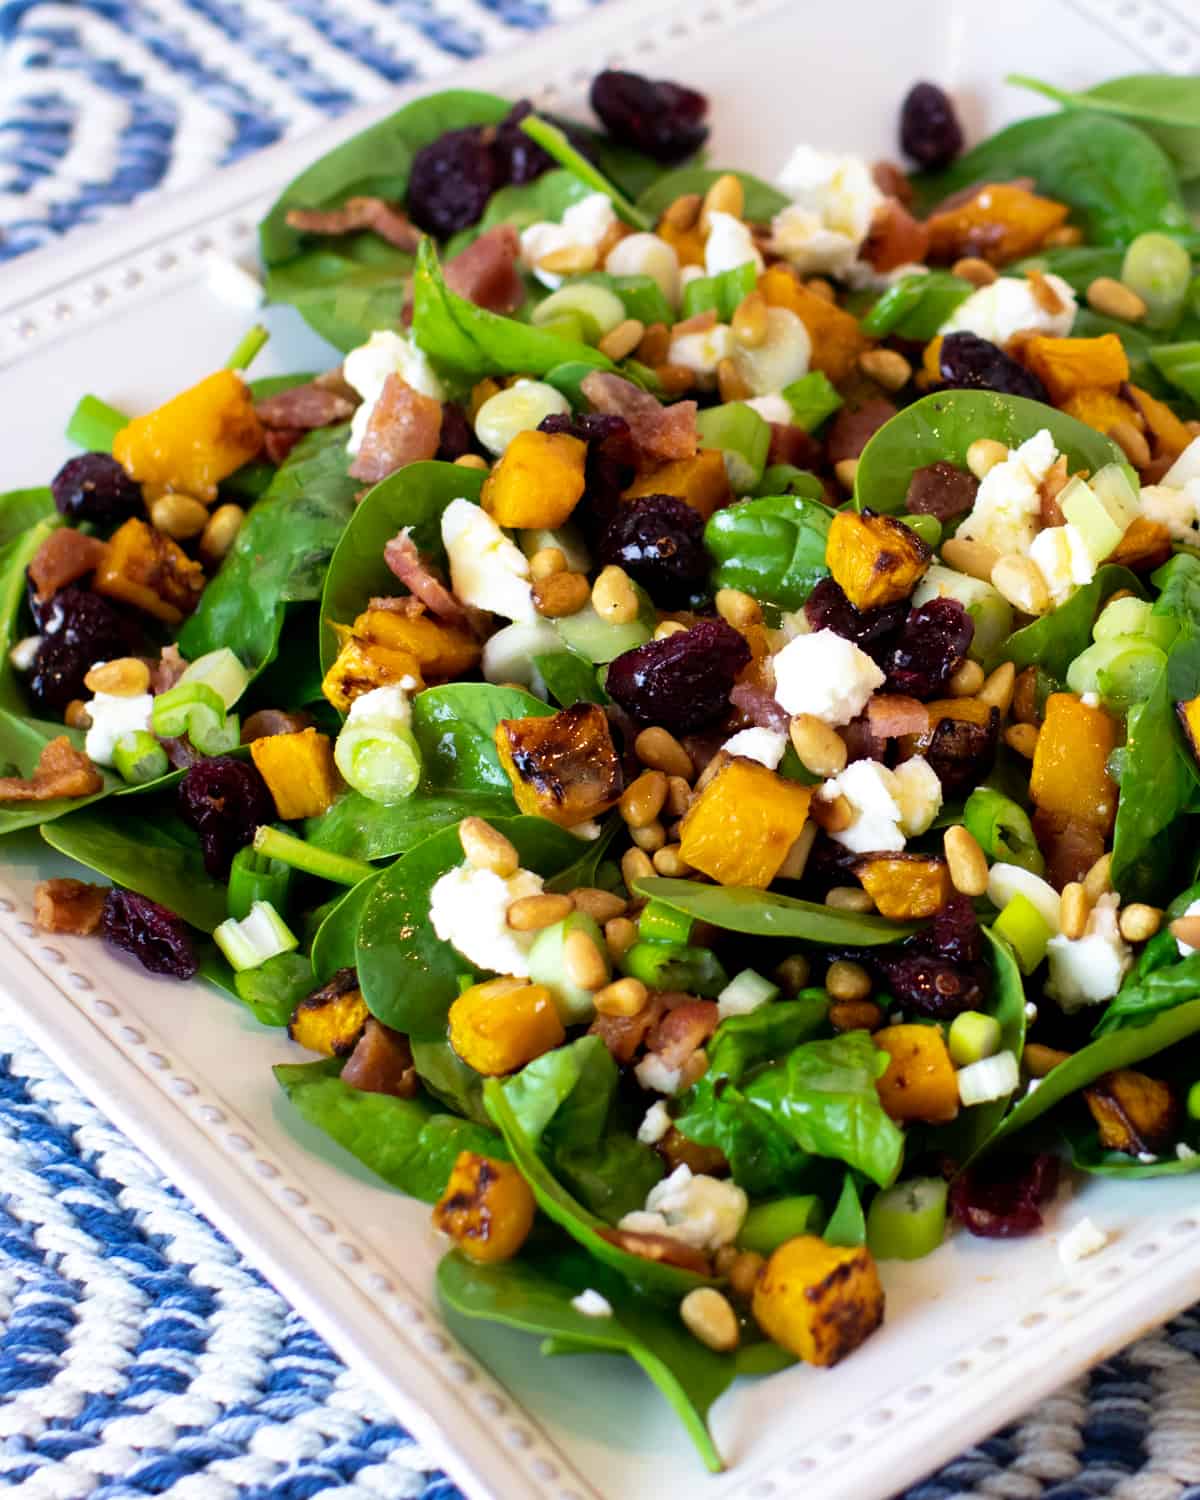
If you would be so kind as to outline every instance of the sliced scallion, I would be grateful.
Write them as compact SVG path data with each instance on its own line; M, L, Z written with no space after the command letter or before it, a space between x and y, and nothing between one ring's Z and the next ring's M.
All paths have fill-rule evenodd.
M959 1069L957 1079L960 1100L965 1108L1009 1097L1016 1089L1019 1082L1019 1069L1016 1055L1011 1051L1005 1050L979 1060Z
M876 1259L916 1260L940 1247L944 1236L948 1187L946 1181L940 1178L914 1178L879 1192L872 1200L867 1212L867 1246Z
M170 764L166 751L153 735L143 729L120 735L113 746L113 765L122 779L132 785L143 785L167 774Z
M233 969L238 972L257 968L279 954L298 948L298 940L271 904L265 901L255 901L246 917L241 920L230 918L220 924L213 932L214 941Z
M981 1012L968 1010L955 1017L950 1026L947 1039L950 1056L957 1067L964 1068L998 1052L1002 1041L1002 1029L997 1019Z
M749 1209L737 1238L739 1248L768 1256L780 1245L793 1238L818 1233L825 1222L825 1213L820 1199L814 1195L796 1195L758 1203Z
M373 867L368 863L311 846L295 835L269 825L262 825L256 831L252 847L259 853L280 861L291 867L336 884L351 886L373 873Z

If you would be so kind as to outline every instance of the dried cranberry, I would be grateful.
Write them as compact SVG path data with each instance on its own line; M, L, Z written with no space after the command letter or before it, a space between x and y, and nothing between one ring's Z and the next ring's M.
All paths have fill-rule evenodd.
M140 627L101 596L78 587L63 588L34 612L42 635L28 683L30 693L40 706L61 711L69 702L84 695L84 678L95 662L136 654L144 643Z
M1054 1195L1058 1185L1059 1162L1057 1157L1044 1153L1032 1157L1014 1156L992 1156L966 1170L950 1186L950 1205L953 1217L973 1235L991 1238L1017 1237L1034 1232L1042 1226L1041 1205Z
M665 80L652 80L640 74L606 69L594 78L590 92L590 105L614 139L639 150L660 162L676 162L696 152L707 138L710 131L704 121L708 106L706 97L696 91Z
M117 461L107 454L88 452L68 460L51 481L51 491L57 510L71 521L85 521L104 527L117 524L145 510L140 487L131 480Z
M750 649L743 636L722 620L704 619L685 631L651 641L616 658L611 664L606 681L607 692L639 722L661 725L677 733L693 731L714 723L729 711L729 694L738 675L750 661Z
M914 946L918 944L937 956L959 964L979 963L984 957L984 941L982 929L970 898L956 894L933 918L929 926L912 941Z
M516 185L525 184L537 178L555 166L553 158L521 129L521 122L534 111L530 100L519 100L496 128L494 146L501 175L504 181Z
M109 944L132 955L151 973L187 980L197 972L198 960L187 924L167 908L134 892L114 887L107 894L101 920L101 934Z
M703 543L704 522L698 511L673 495L653 494L621 504L603 532L598 548L601 563L618 565L651 593L656 603L669 609L685 604L705 583L712 564Z
M442 407L442 416L438 450L435 456L438 460L452 463L457 459L469 453L476 452L477 448L472 427L462 406L455 402L445 401Z
M478 222L491 195L503 182L498 159L482 127L469 127L447 132L419 150L413 160L406 199L408 212L414 223L430 234L443 239Z
M880 951L874 958L874 965L902 1007L919 1015L939 1020L950 1020L964 1011L979 1009L986 1001L986 971L975 965L961 966L927 953L911 949Z
M178 785L178 807L181 817L200 837L206 870L216 878L226 878L234 853L251 842L257 828L275 818L274 802L264 780L253 764L226 756L206 758L188 769Z
M946 166L962 151L963 135L952 103L941 87L929 82L918 82L908 92L901 107L899 134L901 148L907 156L928 170Z
M946 717L940 720L925 751L925 757L942 782L944 793L949 796L965 793L980 783L990 770L994 761L999 737L999 711L992 708L986 725Z
M980 481L967 470L945 461L939 461L913 470L905 500L906 510L911 514L930 514L942 522L967 513L973 508Z
M961 389L983 389L1049 403L1049 396L1040 379L995 344L964 330L944 335L939 352L939 371L945 386Z
M553 414L543 419L538 430L573 436L589 445L585 473L585 496L574 513L574 519L582 525L590 542L595 543L622 506L622 495L636 474L637 456L628 422L616 413L587 412L575 415Z
M974 620L959 601L947 598L936 598L910 611L886 661L888 690L927 701L943 693L952 674L962 664L973 638Z
M852 641L873 657L881 649L887 650L891 638L903 625L908 609L904 602L862 611L852 604L840 586L831 578L825 578L815 586L804 605L805 616L813 630L829 629Z

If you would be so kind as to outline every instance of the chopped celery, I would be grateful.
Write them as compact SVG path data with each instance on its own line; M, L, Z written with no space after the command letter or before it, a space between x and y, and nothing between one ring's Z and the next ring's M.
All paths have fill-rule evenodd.
M88 451L109 453L118 432L128 425L131 419L125 414L92 395L85 395L80 400L68 421L65 435L69 441Z
M1033 972L1044 957L1053 931L1043 915L1026 895L1019 892L1013 894L994 922L993 931L1008 941L1013 949L1022 972L1027 975Z
M913 1178L880 1192L872 1200L867 1212L867 1246L876 1259L916 1260L932 1252L941 1245L945 1232L948 1186L944 1178Z
M1109 706L1122 712L1148 697L1166 661L1165 653L1148 639L1123 635L1103 638L1087 648L1069 665L1066 684L1074 693L1097 692Z
M255 901L245 919L228 918L213 931L213 940L236 972L258 968L269 959L298 947L298 940L268 901Z
M617 294L607 287L593 283L572 281L552 293L534 308L530 319L535 326L545 326L565 314L578 319L584 342L595 344L626 319L625 305Z
M534 528L523 530L519 533L519 545L526 556L531 558L544 549L554 547L562 550L568 570L587 573L591 571L592 565L591 555L581 533L569 522L558 529Z
M1140 496L1131 481L1124 465L1115 462L1103 466L1089 481L1090 487L1097 496L1101 498L1111 516L1121 525L1122 531L1128 528L1140 509Z
M818 1233L825 1220L824 1210L820 1199L814 1195L797 1195L758 1203L749 1209L737 1238L739 1248L768 1256L780 1245L793 1238Z
M956 1016L950 1026L947 1039L950 1056L957 1067L965 1067L991 1056L999 1051L1002 1039L1002 1029L997 1019L978 1011L965 1011Z
M731 1015L747 1014L776 999L780 993L780 988L754 970L747 968L738 973L717 996L722 1020Z
M226 710L233 708L244 692L250 681L250 674L233 651L225 646L207 653L188 664L178 680L178 685L192 683L203 683L217 692L223 701Z
M623 974L642 980L650 989L684 991L701 996L714 997L728 984L728 975L710 949L674 943L638 941L617 962Z
M765 469L771 437L770 425L758 412L743 402L731 402L701 411L696 416L696 427L701 447L720 449L724 455L731 486L736 494L746 494L757 485Z
M757 268L753 260L715 275L699 277L690 281L684 289L680 317L684 320L713 309L721 322L729 322L740 303L755 288L757 280Z
M1019 1082L1019 1069L1016 1056L1011 1050L1003 1050L960 1068L956 1076L960 1100L965 1108L1006 1098L1016 1090Z
M227 909L230 917L239 921L246 917L256 902L265 901L278 911L286 907L292 872L290 867L277 859L272 859L255 851L252 846L246 846L235 854L231 866L227 890Z
M255 832L253 847L257 852L278 860L293 868L336 884L352 886L373 873L373 867L365 862L311 846L302 839L284 830L263 824Z
M694 919L659 900L650 899L639 916L638 929L640 938L649 941L687 943L690 937Z
M113 751L113 760L115 768L124 781L132 785L143 785L168 773L170 765L166 751L153 735L143 729L122 735L116 740Z
M963 824L980 845L989 861L1013 864L1040 876L1044 870L1044 860L1036 840L1029 817L1021 806L1003 794L989 787L978 787L970 794L963 810Z
M641 616L628 624L616 624L601 618L590 601L575 614L557 619L553 622L562 640L568 647L594 664L606 663L649 640L653 632L653 625Z
M1096 493L1079 475L1071 478L1058 497L1059 506L1067 522L1077 529L1089 556L1098 565L1116 549L1127 527L1110 509L1103 496Z
M543 985L549 990L564 1025L586 1024L595 1017L594 992L575 984L567 975L564 962L564 945L570 933L581 930L592 939L601 954L608 953L602 933L596 921L582 911L575 911L560 921L539 931L528 953L530 978L535 983Z
M1130 595L1108 602L1098 616L1093 627L1093 640L1097 642L1123 636L1140 636L1145 634L1152 618L1153 613L1151 603Z

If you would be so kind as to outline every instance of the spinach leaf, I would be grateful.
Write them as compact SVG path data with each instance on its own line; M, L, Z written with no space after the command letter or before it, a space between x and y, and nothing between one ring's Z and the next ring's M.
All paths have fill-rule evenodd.
M1144 598L1144 589L1136 575L1119 565L1107 564L1100 568L1092 581L1077 590L1063 605L1010 635L998 649L998 659L1012 661L1018 670L1031 666L1039 666L1055 679L1064 680L1070 664L1092 642L1092 628L1107 599L1118 590L1127 589Z
M1023 277L1029 269L1058 275L1069 284L1081 298L1093 280L1099 277L1120 278L1123 259L1123 249L1112 246L1075 245L1045 248L1004 268L1003 274ZM1080 330L1077 322L1072 330L1073 336L1080 336Z
M31 776L47 742L64 734L76 748L83 749L84 736L81 732L68 729L61 724L27 718L22 714L0 709L0 767L24 777ZM99 792L83 798L60 798L44 801L0 804L0 837L26 829L46 824L93 803L121 789L125 784L113 773L102 768L103 786ZM173 778L169 776L151 785L155 787L168 784Z
M848 1170L845 1175L841 1192L832 1214L821 1236L828 1244L851 1248L860 1247L866 1243L866 1221L853 1171Z
M1194 404L1200 404L1200 341L1190 341L1156 346L1150 350L1150 359L1166 381L1172 386L1185 393Z
M1125 463L1123 454L1109 438L1062 412L1036 401L984 391L952 390L932 393L900 411L873 435L862 452L855 476L855 506L893 514L903 512L912 472L940 460L965 466L967 450L975 439L986 436L1014 448L1044 428L1049 430L1058 449L1067 455L1072 472L1084 467L1094 473L1109 462Z
M658 900L697 919L727 930L765 937L776 937L824 944L833 947L869 947L895 942L915 932L920 924L895 922L877 915L854 913L766 891L735 887L705 886L688 880L654 877L636 881L637 894Z
M1100 1146L1097 1132L1093 1127L1086 1131L1068 1130L1064 1132L1071 1147L1071 1166L1075 1169L1093 1175L1119 1178L1128 1180L1189 1175L1200 1170L1200 1152L1193 1143L1183 1142L1191 1153L1182 1157L1170 1155L1148 1163L1122 1152L1105 1150Z
M461 1060L446 1039L436 1041L410 1041L416 1070L424 1086L431 1095L467 1119L473 1120L490 1128L491 1122L483 1102L484 1077Z
M1193 76L1176 76L1168 74L1126 75L1108 80L1090 89L1073 93L1023 75L1010 75L1007 81L1032 90L1071 108L1099 111L1135 122L1156 141L1173 161L1182 181L1200 177L1200 80Z
M609 818L597 838L584 842L583 851L577 859L546 881L545 890L560 893L568 893L581 886L614 889L619 882L619 868L611 864L612 879L604 878L602 867L607 851L623 824L619 814L614 813Z
M464 682L426 689L413 699L412 731L422 752L424 782L444 791L485 792L511 796L511 783L499 760L495 739L496 726L504 719L553 716L554 708L519 688Z
M729 173L713 168L687 165L662 175L637 198L637 206L656 220L679 196L693 194L703 195L720 176L731 175L737 177L743 188L745 198L743 216L747 221L768 221L789 204L790 200L786 194L751 174L740 171Z
M320 922L311 944L311 970L318 986L324 984L340 969L355 966L358 925L379 875L372 875L365 878L336 899Z
M56 514L53 498L48 487L12 491L0 496L0 547L26 534L39 522L53 520Z
M530 182L502 187L491 195L483 215L477 223L459 232L446 243L444 253L447 260L462 251L487 231L502 224L510 224L519 232L538 222L560 222L567 209L594 191L574 173L561 167L544 173Z
M1177 962L1159 967L1131 983L1128 979L1106 1008L1095 1034L1103 1036L1128 1024L1139 1024L1142 1018L1166 1010L1200 995L1200 954L1194 954Z
M785 609L795 609L802 604L818 581L829 573L825 563L825 548L833 513L822 503L795 494L744 500L714 513L705 527L704 544L717 562L712 581L715 588L728 587L743 590L762 602L771 603Z
M1025 120L1005 128L959 158L948 170L915 178L919 209L927 208L963 188L978 183L1032 176L1040 193L1073 207L1091 244L1123 246L1147 230L1186 231L1191 227L1173 166L1163 149L1142 130L1113 116L1089 109Z
M272 1072L300 1116L326 1134L378 1176L402 1192L431 1204L445 1191L456 1156L465 1150L503 1159L508 1154L496 1133L485 1126L434 1110L425 1100L400 1098L351 1088L337 1076L343 1064L339 1058L298 1065L277 1065Z
M398 328L410 293L414 255L389 245L369 232L303 250L284 263L267 269L265 290L268 301L293 306L314 331L344 353L364 343L377 328Z
M521 121L519 128L562 167L571 172L594 192L605 195L620 218L637 230L646 231L653 228L653 221L638 209L588 156L579 150L562 127L532 112Z
M565 708L580 702L603 704L610 701L607 694L598 683L595 665L574 651L565 650L534 656L533 663L551 695L559 705Z
M430 891L436 880L463 861L456 825L433 835L383 871L368 900L357 930L356 957L359 981L369 1009L379 1020L419 1040L439 1040L444 1036L447 1013L459 991L457 975L472 972L469 962L434 934L428 919ZM524 866L550 875L569 864L578 854L578 839L541 817L517 817L493 819L493 825L514 842Z
M946 271L932 271L903 277L884 292L861 322L862 330L871 337L880 338L891 335L914 340L929 340L935 336L943 324L975 289L971 283Z
M393 858L402 855L440 830L459 823L464 816L475 815L490 821L497 817L512 816L516 809L510 792L488 791L483 792L420 790L404 801L389 805L378 804L353 791L344 791L326 812L305 822L302 836L315 847L369 861Z
M276 955L256 968L233 974L234 991L261 1024L272 1027L286 1027L298 1003L315 989L312 966L303 954L294 951Z

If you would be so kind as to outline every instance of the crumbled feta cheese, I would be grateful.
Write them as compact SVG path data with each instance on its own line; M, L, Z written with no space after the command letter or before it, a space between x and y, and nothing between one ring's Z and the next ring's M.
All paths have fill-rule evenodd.
M10 649L9 660L15 670L24 673L32 670L37 653L43 638L39 635L34 635L23 638Z
M681 365L702 376L714 376L721 361L732 356L736 347L731 327L726 324L718 323L709 328L675 336L670 341L668 359L672 363Z
M797 147L777 178L778 187L794 200L772 220L772 249L803 273L846 274L868 234L875 211L884 200L867 163L859 157L835 155L804 145Z
M123 735L139 731L152 732L153 697L150 693L122 696L99 692L85 705L92 721L85 738L85 752L94 765L113 766L116 741Z
M772 770L776 769L783 757L789 737L783 732L763 727L751 727L735 733L722 747L728 754L753 760Z
M451 501L443 513L441 525L442 540L449 560L453 591L463 604L492 612L514 621L535 621L538 617L534 604L528 559L481 507L462 497Z
M1051 434L1047 429L1040 429L1037 433L990 470L981 481L973 508L960 525L956 534L959 538L987 543L1002 554L1013 552L1028 554L1040 527L1041 496L1039 486L1058 456Z
M389 375L397 374L414 390L439 401L445 398L444 387L424 354L408 335L387 330L375 330L365 344L350 351L343 360L342 376L363 400L352 417L347 452L357 454L374 408Z
M1040 1078L1030 1078L1027 1084L1024 1097L1028 1098L1039 1088L1044 1080Z
M1174 487L1184 487L1192 481L1200 478L1200 436L1193 439L1174 462L1163 478L1163 484Z
M776 683L776 699L788 714L809 713L834 726L845 725L862 713L871 695L885 682L885 675L873 660L855 644L828 628L798 636L773 658Z
M847 286L855 290L873 290L882 291L912 275L928 275L931 267L917 263L905 263L886 271L879 271L869 261L857 260L847 268L842 277Z
M386 721L404 724L410 723L412 714L409 693L417 689L418 681L409 674L398 681L373 689L358 696L352 700L346 720L347 725Z
M914 755L896 767L894 774L896 789L894 795L900 811L900 827L906 837L914 837L928 830L940 811L943 799L942 786L936 772L923 756Z
M513 682L528 687L538 696L546 697L545 684L533 661L537 655L561 652L563 648L562 638L550 621L539 616L533 619L522 619L503 627L488 638L483 647L481 667L485 680L494 684Z
M694 1173L682 1163L673 1173L650 1190L644 1210L625 1215L620 1221L619 1228L636 1232L666 1234L698 1250L713 1252L734 1241L746 1216L749 1202L744 1191L731 1182Z
M1021 894L1037 909L1053 933L1058 934L1061 929L1061 897L1054 887L1033 872L1009 863L997 862L990 867L987 894L988 900L1001 911L1016 894Z
M1026 1001L1024 1008L1024 1014L1027 1023L1031 1025L1038 1019L1038 1006L1032 1001Z
M853 853L903 850L906 840L901 825L901 791L895 772L875 760L865 759L852 762L836 777L825 781L818 794L823 801L834 801L839 795L846 798L853 812L853 819L846 828L831 832L829 836Z
M635 1078L644 1090L670 1095L677 1093L682 1081L682 1069L668 1067L657 1053L647 1053L640 1063L634 1068Z
M1146 518L1166 525L1173 540L1194 546L1200 546L1200 519L1197 502L1200 497L1200 482L1194 481L1182 488L1173 488L1164 483L1142 487L1140 493L1140 511Z
M611 1317L613 1313L612 1306L604 1296L593 1289L587 1288L571 1300L571 1306L584 1315L590 1317Z
M216 250L208 250L203 258L208 288L221 302L240 311L251 312L258 310L265 302L265 290L262 282L248 269L236 261Z
M1138 1152L1136 1158L1139 1163L1145 1165L1149 1165L1156 1164L1160 1159L1155 1153L1145 1151Z
M707 275L713 276L752 262L760 272L764 264L762 256L755 245L750 229L742 220L726 212L714 211L709 214L709 230L705 243L705 270Z
M543 221L532 224L521 233L521 257L541 283L551 287L559 287L564 279L562 275L540 269L537 262L553 252L577 248L597 249L617 222L610 198L604 193L592 193L568 207L559 223Z
M514 930L507 925L507 908L517 899L542 893L543 877L521 868L508 878L464 862L440 877L431 888L429 920L438 937L451 945L477 968L500 975L524 978L529 976L528 952L537 933Z
M1060 310L1050 312L1041 304L1027 278L1004 276L972 293L955 310L938 331L943 335L958 331L968 331L999 346L1005 345L1018 331L1027 330L1058 337L1068 336L1076 315L1076 296L1070 285L1057 274L1046 274L1045 281L1059 297Z
M672 1126L672 1120L664 1100L657 1100L648 1109L637 1131L637 1139L644 1144L654 1145L668 1133Z
M794 424L795 414L790 404L782 394L777 392L748 398L743 402L770 423L781 424Z
M1080 695L1080 702L1086 706L1092 708L1098 708L1102 705L1099 694L1095 692L1086 692Z
M1180 958L1186 958L1200 950L1176 938L1176 944ZM1192 902L1180 915L1184 917L1192 917L1200 915L1200 900Z
M1071 1266L1103 1249L1108 1244L1108 1235L1086 1216L1061 1237L1058 1247L1059 1258L1064 1266Z
M1108 1000L1116 994L1124 976L1133 963L1132 951L1120 934L1118 924L1118 896L1107 892L1098 899L1090 914L1083 938L1072 939L1060 934L1050 940L1047 951L1049 973L1045 985L1045 993L1057 1001L1064 1012L1071 1012L1084 1006Z
M1036 535L1027 553L1041 573L1055 608L1064 603L1077 588L1090 582L1095 576L1097 565L1091 556L1081 533L1073 524L1046 527Z
M610 274L616 276L646 275L656 281L668 302L674 307L678 305L681 290L680 269L677 252L671 244L655 234L643 232L628 235L619 240L607 255L604 269ZM701 271L698 266L687 269Z
M1176 1144L1175 1150L1176 1158L1181 1161L1190 1161L1196 1158L1198 1153L1186 1143L1181 1141Z

